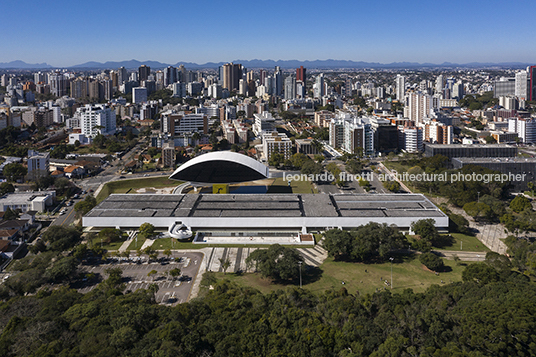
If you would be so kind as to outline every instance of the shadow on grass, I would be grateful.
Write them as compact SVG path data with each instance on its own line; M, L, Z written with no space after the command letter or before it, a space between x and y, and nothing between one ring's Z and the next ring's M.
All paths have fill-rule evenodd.
M440 235L434 242L433 246L437 248L448 248L453 246L456 242L455 238L450 235Z
M304 265L302 272L302 286L314 283L322 278L323 270L320 268L307 265ZM285 286L295 286L299 287L299 276L297 279L289 280L282 280L270 279L272 284L275 284ZM256 273L259 274L261 273Z
M277 185L273 185L269 187L266 193L270 194L275 193L286 193L291 194L292 192L292 188L288 186Z
M396 250L398 251L393 251L382 257L378 255L370 256L362 260L358 259L353 259L348 256L341 256L333 261L339 262L358 263L368 264L367 265L390 263L390 258L393 258L393 263L396 264L410 262L414 260L417 256L415 251L407 250Z

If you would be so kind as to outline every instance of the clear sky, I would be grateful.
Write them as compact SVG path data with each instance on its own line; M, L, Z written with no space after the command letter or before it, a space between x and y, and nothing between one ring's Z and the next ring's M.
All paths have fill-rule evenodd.
M19 1L5 1L0 7L2 15L2 49L0 53L0 63L21 60L30 63L46 62L54 66L69 66L91 61L153 60L166 63L189 62L199 63L254 59L293 60L336 59L386 63L407 61L439 63L448 62L462 63L475 62L536 62L536 28L534 22L536 11L536 1L532 0L426 0L395 1L391 0L342 0L320 1L275 0L262 2L239 0L156 0L152 1L96 0L77 1L69 0L23 0Z

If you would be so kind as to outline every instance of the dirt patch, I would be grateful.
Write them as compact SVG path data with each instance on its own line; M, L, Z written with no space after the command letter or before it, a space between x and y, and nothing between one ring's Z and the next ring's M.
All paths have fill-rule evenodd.
M136 189L136 193L145 193L164 194L171 194L172 192L176 187L155 188L153 187L145 187L147 188L142 188Z

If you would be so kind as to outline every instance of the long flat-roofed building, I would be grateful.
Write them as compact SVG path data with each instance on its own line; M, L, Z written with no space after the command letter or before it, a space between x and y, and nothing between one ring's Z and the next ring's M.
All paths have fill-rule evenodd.
M393 224L403 229L408 229L412 223L421 219L432 218L438 228L448 228L448 217L423 195L419 194L231 194L183 194L179 195L113 194L98 205L83 218L83 227L100 227L137 228L145 222L150 223L156 227L170 229L176 225L184 225L190 230L209 235L221 233L233 236L257 236L267 234L288 235L332 228L350 229L372 222Z
M515 190L521 191L528 190L528 182L533 182L536 178L536 158L502 158L498 157L492 158L473 158L461 157L459 158L453 158L452 162L454 169L460 169L468 165L475 165L483 167L509 175L509 181ZM515 177L517 179L510 179Z
M516 146L501 144L492 144L482 145L478 144L474 145L454 144L447 145L435 144L425 144L425 150L424 152L426 157L431 157L438 154L445 156L451 159L454 157L516 157L518 150Z

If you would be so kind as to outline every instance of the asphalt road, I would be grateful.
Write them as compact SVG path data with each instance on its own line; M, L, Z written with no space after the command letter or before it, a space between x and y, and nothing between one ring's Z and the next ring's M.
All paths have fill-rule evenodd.
M157 284L159 289L156 295L156 302L166 304L176 304L188 301L193 285L203 258L203 252L188 252L174 251L172 257L177 257L182 258L180 263L172 262L163 264L159 263L113 263L90 266L83 266L83 271L90 273L99 274L103 280L107 278L106 269L111 268L120 268L123 272L123 281L126 287L125 291L135 291L139 289L146 289L152 284ZM174 280L163 273L175 268L181 269L181 277ZM78 289L81 293L91 292L98 284L92 284ZM147 274L153 270L158 272L150 278ZM148 259L142 256L142 259ZM134 257L133 253L130 257Z

